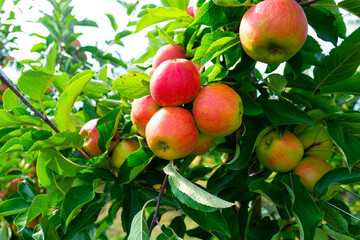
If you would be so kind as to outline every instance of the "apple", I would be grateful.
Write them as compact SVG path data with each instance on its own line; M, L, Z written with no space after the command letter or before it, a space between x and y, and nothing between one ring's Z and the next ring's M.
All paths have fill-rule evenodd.
M41 215L39 215L39 216L35 218L27 224L27 227L31 228L35 228L36 226L37 225L38 225L41 219Z
M99 118L95 119L93 119L84 124L79 133L81 135L85 138L83 146L83 148L88 155L92 157L95 157L100 155L103 153L99 147L98 144L98 140L100 135L98 130L96 129L96 125ZM116 132L110 144L109 151L110 154L114 148L118 143L120 140L117 132Z
M0 199L5 199L6 195L7 195L7 191L5 190L4 190L0 192Z
M187 12L190 16L195 17L196 17L196 15L198 11L199 8L197 6L197 0L193 0L191 1L190 1L188 6L187 8Z
M9 193L11 193L12 194L17 192L18 190L18 188L19 182L23 181L23 178L17 178L15 179L14 179L11 181L10 182L8 185L8 189Z
M196 124L202 133L215 137L222 137L230 134L239 128L242 122L243 110L243 105L240 96L230 87L221 83L213 83L204 87L200 90L193 103L193 113Z
M111 156L111 163L113 167L117 169L120 168L120 167L128 156L129 155L134 152L140 148L138 141L131 139L123 139L125 140L121 140L115 147L113 152Z
M186 52L181 46L172 44L168 44L159 48L152 60L152 66L154 69L154 70L163 62L167 60L182 58L186 58L185 57Z
M313 189L317 181L324 175L328 172L334 168L325 160L318 157L313 156L309 156L304 158L294 170L294 174L300 176L300 180L303 185L310 191L308 192L313 192ZM329 200L340 190L340 185L334 185L330 186L326 194L322 198L325 200Z
M192 151L190 155L201 155L206 153L207 152L208 152L215 142L216 138L205 134L199 131L198 140L194 150Z
M70 46L72 46L76 48L80 48L81 46L81 44L79 40L75 39L74 41L70 43Z
M287 130L282 137L283 138L279 138L279 134L277 130L273 130L265 135L260 141L260 142L255 149L256 155L260 163L264 165L268 169L275 172L281 173L288 172L294 169L299 163L303 157L304 151L301 141L292 133Z
M131 119L133 124L135 128L138 132L141 135L145 137L145 129L147 124L151 118L155 113L157 111L162 107L156 103L150 95L137 99L135 99L132 104L131 115Z
M195 97L199 90L201 86L201 78L199 72L191 61L184 59L177 59L173 60L168 60L160 64L159 68L156 68L151 78L150 85L150 92L152 97L156 103L162 106L177 106L191 102Z
M158 157L169 160L181 158L191 154L197 144L198 136L198 131L194 122L193 117L189 111L185 109L177 107L163 107L155 113L146 126L146 136L147 142L150 148Z
M244 15L241 21L239 31L241 44L246 53L254 60L270 64L279 64L289 59L299 51L303 45L307 37L308 32L308 28L306 16L300 5L294 0L266 0L251 7Z
M323 159L327 161L331 158L333 151L332 152L333 147L333 143L331 138L329 134L324 126L320 124L319 124L315 126L311 126L307 127L298 133L297 136L299 138L303 145L304 149L304 155L307 156L315 156Z

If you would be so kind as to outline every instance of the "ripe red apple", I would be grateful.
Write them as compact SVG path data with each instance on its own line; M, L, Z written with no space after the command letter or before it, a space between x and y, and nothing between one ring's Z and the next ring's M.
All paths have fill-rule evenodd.
M201 132L199 132L198 139L196 146L191 155L200 155L204 154L209 151L215 142L216 138L205 134Z
M191 113L185 109L177 107L164 107L157 111L149 121L146 127L146 138L150 148L158 157L169 160L181 158L190 154L194 149L197 143L198 137L198 132Z
M302 145L299 139L292 133L288 131L286 131L280 140L278 130L274 130L265 135L255 149L258 160L262 164L268 169L272 171L282 173L290 171L294 169L298 165L301 160L303 156L304 150Z
M191 1L190 1L188 6L187 8L187 12L190 16L195 17L196 17L197 11L198 13L197 0L193 0Z
M333 151L332 152L333 147L333 143L331 138L325 127L320 124L315 126L307 127L298 133L297 136L299 138L303 145L304 149L304 155L307 156L315 156L323 159L327 161L331 158Z
M289 59L299 51L307 38L308 28L306 16L300 5L294 0L266 0L251 7L244 15L241 21L239 33L240 33L240 40L244 50L249 56L255 60L270 64L279 64Z
M202 88L196 97L193 104L193 113L196 124L202 133L215 137L222 137L230 134L240 127L242 122L243 110L243 105L240 97L233 89L226 85L221 83L213 83Z
M96 129L96 125L99 118L95 119L93 119L84 124L79 133L81 135L85 138L83 146L83 148L89 156L94 157L101 155L103 153L100 149L98 145L98 140L100 135L98 130ZM118 136L118 133L116 133L113 138L110 144L109 151L109 153L111 153L113 149L118 143L120 140Z
M312 192L315 185L318 180L324 175L328 172L334 168L327 162L325 160L318 157L311 156L303 159L299 164L294 171L294 174L300 176L300 180L305 187L311 192ZM324 200L328 200L332 198L339 190L340 186L338 185L334 185L329 188L327 194L322 197Z
M154 70L163 62L167 60L182 58L185 58L186 51L180 46L178 45L169 44L161 47L158 50L153 58L152 63Z
M134 152L140 148L138 141L131 139L124 139L118 143L114 149L114 150L111 157L111 163L114 168L118 169L123 163L127 157L129 155Z
M201 78L199 72L191 61L184 59L177 59L173 60L168 60L164 62L157 68L155 70L151 78L150 85L150 89L151 95L155 102L162 106L177 106L191 102L194 98L199 90L201 86Z
M0 192L0 199L3 199L1 200L5 199L6 195L7 195L7 191L5 190L4 190Z
M138 132L141 135L145 137L145 129L147 124L151 118L155 113L157 111L162 107L156 103L150 95L137 99L136 98L133 102L131 112L131 119L133 124L135 128Z

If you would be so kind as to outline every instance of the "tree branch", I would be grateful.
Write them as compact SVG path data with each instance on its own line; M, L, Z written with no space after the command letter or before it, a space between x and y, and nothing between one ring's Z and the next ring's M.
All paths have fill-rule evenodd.
M155 213L150 226L149 231L149 236L150 236L153 229L156 221L157 221L159 209L160 207L160 203L163 195L164 189L165 191L165 186L167 182L168 178L168 175L165 175L165 177L163 181L163 183L161 187L160 192L158 196L155 200L157 200L158 201L156 206Z
M314 3L321 1L322 0L310 0L308 1L303 1L299 3L299 5L304 6L309 6Z

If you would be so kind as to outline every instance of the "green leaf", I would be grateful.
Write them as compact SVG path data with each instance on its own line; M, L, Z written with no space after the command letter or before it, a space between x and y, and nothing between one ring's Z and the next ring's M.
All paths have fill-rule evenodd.
M23 93L27 95L32 99L36 101L40 101L46 90L51 84L55 77L54 75L40 71L36 71L30 70L29 71L23 72L19 79L18 80L18 84L19 88Z
M135 216L132 221L130 229L130 234L129 232L128 240L146 240L150 239L148 226L144 215L145 205Z
M115 32L116 30L117 32L118 26L116 22L116 20L112 14L106 14L106 15L110 21L111 25Z
M317 88L319 88L323 85L327 85L339 82L339 81L344 80L352 76L356 71L360 64L360 43L355 45L341 45L331 50L329 55L324 58L320 66L316 66L314 70L314 77L317 82Z
M219 6L213 3L213 1L209 1L209 2L204 3L199 9L193 22L191 25L202 25L211 26L211 28L215 30L229 22L224 10L224 7Z
M56 63L57 65L56 58L58 51L58 46L56 42L54 40L54 42L50 44L46 52L45 53L45 62L44 66L46 70L50 73L52 73L55 71Z
M29 204L22 198L13 198L2 202L0 206L0 217L3 216L8 216L17 214L25 211L29 208Z
M152 160L155 156L149 148L145 147L145 148L138 149L136 152L132 153L128 156L124 162L120 167L118 173L118 177L117 182L120 184L127 184L133 180L137 175L141 173Z
M282 91L284 91L287 84L287 81L285 77L279 74L271 74L263 81L267 84L271 91L273 91L277 96L281 96Z
M218 64L213 64L215 65L212 65L205 70L205 72L201 73L201 77L203 80L203 82L208 82L208 83L222 80L224 78L227 76L228 72L222 65Z
M138 74L130 74L124 75L118 78L113 81L113 86L112 88L117 91L121 95L128 98L133 99L139 98L150 94L149 83L150 85L150 76L144 73L140 73Z
M285 206L285 203L284 194L281 188L277 185L276 184L267 182L263 179L259 179L249 184L249 190L260 194L266 198L274 204L279 207L281 207Z
M346 220L337 209L335 209L326 203L321 200L319 200L315 202L317 206L320 210L325 221L339 231L347 233L349 232L348 226L348 222Z
M34 151L51 148L58 147L74 148L78 148L81 149L83 145L84 140L82 136L81 135L77 133L67 132L59 132L61 133L57 133L49 138L49 139L42 141L38 141L34 144L32 146L30 150L28 151Z
M244 91L238 91L238 93L240 96L242 100L244 106L246 106L244 109L244 115L253 116L259 115L259 114L263 113L263 110L248 93Z
M221 199L216 196L211 194L199 187L194 184L183 177L175 170L171 164L169 164L164 168L164 172L169 176L169 182L171 186L171 190L174 195L183 203L192 208L205 212L213 212L218 209L232 207L234 204Z
M314 123L310 117L303 111L299 109L289 102L284 100L269 100L264 103L263 104L263 108L266 115L270 121L274 126L288 125L293 124L304 124L312 126L314 126Z
M63 176L72 177L76 176L76 173L80 171L85 168L86 168L86 166L80 165L66 158L59 152L53 149L43 149L40 153L39 157L40 161L44 162L47 167L52 170L58 174Z
M357 239L353 237L343 233L337 232L333 230L326 225L323 225L322 227L325 232L334 239L339 240L354 240Z
M360 95L360 72L356 72L355 74L348 78L330 85L326 85L321 88L319 94L337 93L342 94L351 94Z
M161 227L161 229L162 233L158 235L159 236L155 239L158 240L180 240L181 238L177 236L173 229L170 228L163 224Z
M107 81L108 65L106 64L104 65L99 69L98 74L98 79L104 82L108 82Z
M360 134L360 113L358 112L338 112L336 113L327 115L324 119L327 121L336 121L339 125L344 133L345 134L351 134L359 136Z
M166 7L177 8L184 10L186 10L187 7L189 3L189 0L161 0L162 5Z
M44 159L39 157L37 161L36 174L38 178L40 184L44 187L52 190L57 189L58 185L57 185L55 177L53 171L46 167L46 163L45 163Z
M246 235L249 240L267 239L271 239L272 236L279 232L279 230L278 221L274 220L271 220L270 217L264 217L257 226L252 228L248 231Z
M345 0L338 3L338 6L340 6L358 17L360 17L360 5L359 1L355 0Z
M20 100L17 96L11 89L8 89L4 92L3 97L3 106L5 110L13 110L11 109L16 108L20 107Z
M48 209L48 205L49 205L48 201L49 199L47 194L40 194L36 196L30 206L27 216L27 220L26 222L27 224L37 217L37 216L41 214Z
M281 180L281 181L285 186L290 195L292 204L292 211L299 227L300 235L300 240L314 239L314 237L317 225L321 222L322 218L320 213L314 202L309 195L307 190L304 185L300 181L300 177L296 175L290 175L284 175Z
M32 202L38 193L34 186L31 184L30 184L29 180L25 180L20 183L19 182L18 188L18 192L22 197L25 201L30 202Z
M175 44L177 43L173 40L173 38L168 35L163 29L158 27L159 26L155 26L155 28L157 31L160 37L164 39L167 43L172 44L176 45Z
M71 83L64 91L59 98L57 108L56 106L54 117L60 131L65 131L69 130L70 126L69 125L71 112L74 104L77 98L80 94L82 90L91 79L94 75L93 71L88 70L83 72L76 75L71 79Z

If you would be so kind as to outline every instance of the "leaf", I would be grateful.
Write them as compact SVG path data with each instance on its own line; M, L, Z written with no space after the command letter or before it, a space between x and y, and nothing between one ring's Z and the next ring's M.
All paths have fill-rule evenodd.
M54 42L50 44L47 50L44 54L45 54L45 62L44 66L46 70L50 73L53 73L55 70L56 64L57 66L56 58L58 51L58 46L56 42L54 40Z
M247 233L246 235L249 240L267 239L271 239L272 236L279 232L279 230L278 221L274 220L271 220L270 217L264 217L259 223L256 227L251 228Z
M360 72L356 72L355 74L348 78L330 85L326 85L321 88L319 94L337 93L342 94L351 94L360 95Z
M29 209L28 211L26 223L28 224L30 222L38 216L48 209L48 204L49 206L48 200L49 200L47 194L40 194L36 196L31 204Z
M34 184L30 184L29 180L26 180L20 183L19 182L18 188L18 192L22 197L25 201L30 202L32 202L38 193L38 192L33 185Z
M347 233L349 232L348 227L348 223L346 220L337 209L335 209L327 204L321 200L319 200L315 202L317 206L321 211L323 217L325 221L339 231Z
M184 10L186 10L187 7L189 3L189 0L161 0L162 5L166 7L177 8Z
M38 178L40 184L44 187L52 190L57 189L58 185L57 185L55 177L53 171L52 171L48 168L46 166L44 159L39 157L37 161L36 174Z
M338 6L340 6L345 9L349 12L357 16L358 17L360 17L360 5L359 1L355 0L345 0L338 3Z
M228 72L222 65L218 64L213 64L215 65L212 65L205 70L205 72L201 73L201 78L205 81L209 83L212 82L219 81L226 77L228 73Z
M164 39L167 43L175 45L176 43L173 39L173 38L168 35L163 29L158 27L159 26L155 26L155 28L157 31L160 37Z
M170 228L163 224L161 227L162 234L161 232L156 239L157 240L180 240L181 238L177 236L173 229Z
M137 175L141 173L152 160L155 156L149 148L145 147L145 148L138 149L136 152L132 153L128 156L124 162L120 167L118 173L118 177L117 182L120 184L127 184L133 180Z
M279 207L284 207L285 203L284 194L281 188L277 185L273 183L269 183L267 182L263 179L259 179L249 184L249 190L260 194L266 198L274 204Z
M0 217L3 216L8 216L17 214L25 211L29 208L29 204L22 198L21 197L19 198L13 198L2 202L0 206Z
M133 99L139 98L150 94L149 84L150 82L150 76L144 73L141 73L137 74L129 74L121 76L113 81L113 86L112 88L117 91L121 95L128 98Z
M281 96L282 91L284 91L287 84L287 81L285 77L279 74L271 74L265 79L264 80L264 81L268 86L277 96Z
M164 172L169 176L169 182L171 186L171 190L174 195L184 204L192 208L205 212L213 212L218 209L232 207L234 204L221 199L216 196L211 194L199 187L194 184L183 177L175 170L171 164L169 164L164 168Z
M18 80L18 84L19 88L23 93L27 95L32 99L36 101L40 101L45 92L46 89L50 86L52 81L55 79L54 75L40 71L36 71L30 70L29 71L23 72L19 79Z
M94 75L94 71L87 70L74 76L71 80L70 84L59 97L58 104L55 110L55 115L54 113L55 121L60 131L65 131L69 130L70 115L74 104L77 98L80 94L82 90L91 79Z
M353 240L357 239L353 237L348 235L349 234L340 233L335 231L331 229L326 225L323 225L322 227L325 232L334 239L339 240Z
M32 146L30 150L28 151L34 151L51 148L58 147L73 148L77 148L81 149L83 145L84 140L82 136L81 135L77 133L67 132L59 132L61 133L57 133L49 138L49 139L42 141L38 141L34 144Z
M253 116L259 115L259 114L263 113L263 110L248 93L244 91L238 91L238 93L240 96L244 106L246 106L244 109L244 115Z
M314 70L314 77L317 82L317 89L323 85L327 85L339 82L339 81L344 80L352 76L356 71L360 64L360 43L355 45L341 45L331 50L328 56L325 56L320 66L316 66Z
M43 122L37 117L30 116L26 115L19 116L15 116L8 112L2 109L0 109L0 127L22 126L33 127L41 127L43 124Z
M145 206L135 215L135 216L132 221L130 229L130 234L129 232L128 240L146 240L150 239L149 235L149 231L144 214Z
M110 21L111 25L115 32L116 30L117 32L118 26L116 22L116 20L112 14L105 14L108 18Z
M292 211L299 227L300 235L300 240L314 239L314 237L317 225L321 222L322 218L321 215L314 202L309 195L307 190L304 185L300 181L300 177L296 175L290 175L284 175L281 179L281 181L285 186L290 195L292 204Z
M17 96L11 89L7 89L3 94L3 106L5 110L13 110L11 109L16 108L20 107L20 100Z
M295 124L305 124L307 125L314 126L314 123L310 117L304 112L299 109L289 102L284 100L269 100L264 103L263 102L263 107L265 114L273 125L276 126Z
M215 30L220 27L224 25L229 21L225 13L224 8L213 3L213 1L209 1L209 2L204 3L199 9L193 22L191 25L203 25L210 26Z

